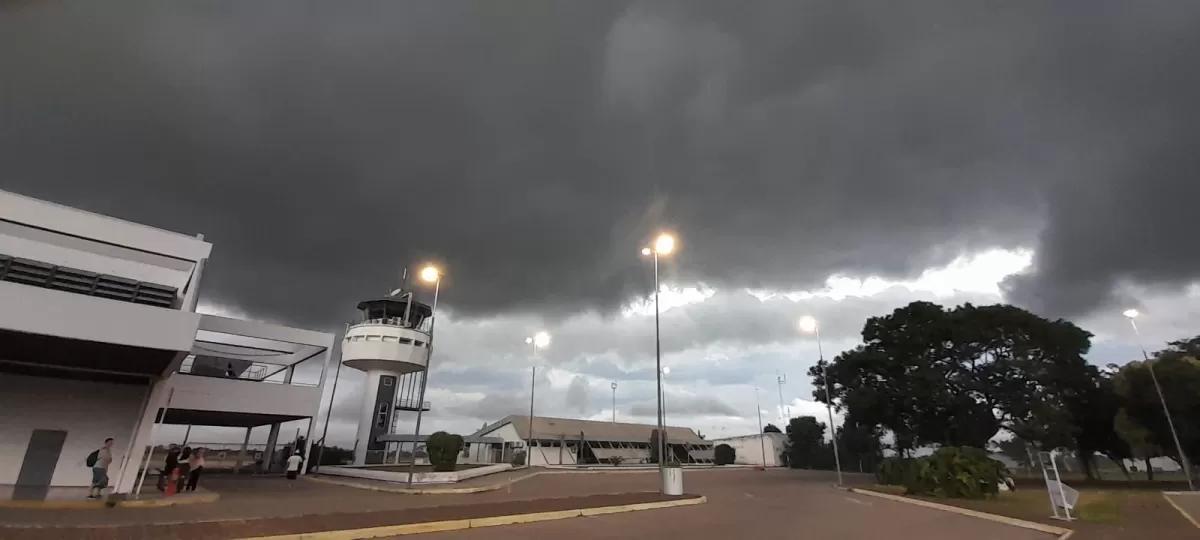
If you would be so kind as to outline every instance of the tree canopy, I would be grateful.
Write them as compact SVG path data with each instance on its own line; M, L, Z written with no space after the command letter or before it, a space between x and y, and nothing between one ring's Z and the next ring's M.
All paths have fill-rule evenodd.
M1113 377L1115 392L1120 398L1124 414L1121 425L1116 428L1129 443L1133 454L1142 459L1148 459L1148 454L1163 455L1179 461L1180 457L1154 384L1155 375L1173 419L1184 452L1193 464L1200 462L1200 423L1195 419L1200 418L1200 336L1169 343L1167 349L1158 352L1148 361L1135 361L1118 368Z
M1200 456L1200 400L1200 337L1173 342L1148 361L1136 361L1103 371L1085 361L1092 335L1066 319L1050 320L1010 305L944 307L928 302L913 302L886 315L869 318L862 327L862 344L810 369L816 401L826 402L826 378L835 407L847 417L838 434L838 444L847 454L872 453L884 431L892 435L894 451L908 456L914 448L931 446L988 448L1002 430L1013 436L993 445L1022 464L1029 459L1025 449L1065 449L1078 456L1087 476L1093 476L1092 456L1100 452L1124 468L1123 459L1144 459L1164 455L1180 460L1153 383L1156 374L1172 413L1184 452L1194 464Z
M1089 348L1091 335L1069 322L1047 320L1010 305L978 306L968 304L949 310L928 302L914 302L888 315L869 319L862 330L864 344L835 358L828 368L832 396L865 424L882 426L893 433L901 450L928 444L984 448L1002 427L1025 439L1051 446L1061 446L1073 437L1069 418L1071 401L1084 391L1096 370L1082 358ZM818 365L809 370L816 387L824 389L824 366ZM818 400L825 401L824 390L813 394Z

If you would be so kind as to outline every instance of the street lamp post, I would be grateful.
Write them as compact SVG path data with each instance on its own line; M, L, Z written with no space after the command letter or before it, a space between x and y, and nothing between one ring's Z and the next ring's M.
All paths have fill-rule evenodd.
M1183 467L1184 473L1188 480L1189 490L1195 491L1194 481L1191 473L1190 462L1181 445L1174 423L1164 395L1147 352L1143 344L1135 319L1140 315L1136 309L1129 309L1122 313L1128 318L1133 329L1147 367L1149 371L1172 436Z
M782 391L782 387L786 382L786 374L781 374L777 369L777 375L776 379L779 396L779 412L782 423L786 426L790 421L790 410L786 407Z
M759 388L755 385L756 403L756 409L758 421L758 429L760 441L760 447L762 454L763 467L765 468L767 464L765 454L765 433L763 432L763 428L761 414L762 414L761 403L759 395Z
M661 405L661 413L663 421L663 429L665 429L667 425L666 420L667 413L665 399L665 378L670 374L671 370L669 366L664 366L661 371L661 376L663 380L663 384L660 387L661 397L660 395ZM664 441L664 447L666 444Z
M823 359L823 352L819 330L819 326L815 318L808 316L800 318L799 324L801 331L814 334L818 345L819 359L819 363L822 367L822 371L826 395L827 409L831 435L831 440L835 457L835 465L837 469L838 485L843 485L842 471L840 461L840 453L837 442L836 431L834 424L832 412L832 400L827 369Z
M427 360L424 374L420 388L417 403L417 414L414 432L413 450L409 465L407 486L411 488L415 469L416 453L421 426L424 400L426 393L428 380L432 363L432 356L434 344L434 327L436 320L436 311L442 275L439 269L433 266L427 266L420 273L420 278L427 283L433 283L435 288L431 309L429 335L427 346Z
M663 408L661 347L659 291L660 287L659 278L659 255L669 255L675 249L675 239L667 234L661 234L655 241L652 247L646 247L641 250L642 254L646 256L653 255L654 271L655 325L655 343L657 387L658 398L657 411L657 422L659 437L658 462L661 482L660 489L665 485L665 434Z
M332 386L329 406L327 411L325 423L321 438L321 445L318 451L315 469L319 471L324 449L327 445L326 440L334 402L333 402L335 395L340 374L340 370L342 363L338 357L338 365L335 371L335 375ZM346 330L347 332L350 324L346 324ZM399 447L396 455L399 455ZM345 330L342 335L345 336ZM340 347L340 343L337 345Z
M550 335L546 332L537 332L534 336L525 338L526 343L531 345L533 350L533 360L531 363L531 387L530 410L528 424L528 435L526 453L526 466L531 466L533 441L534 401L536 382L536 364L538 356L538 349L543 348L548 345L550 341Z
M615 381L611 382L612 396L612 421L615 425L617 419L616 406L616 392L618 385Z

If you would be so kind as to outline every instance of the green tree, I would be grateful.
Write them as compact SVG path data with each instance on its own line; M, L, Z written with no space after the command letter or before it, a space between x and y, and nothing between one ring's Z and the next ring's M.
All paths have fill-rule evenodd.
M825 424L818 421L813 416L805 416L792 418L786 427L788 440L787 449L788 461L791 468L824 468L825 462L824 454L828 453L828 445L824 442Z
M1158 447L1162 453L1178 462L1182 459L1175 444L1151 375L1151 367L1161 387L1163 396L1172 415L1183 452L1192 463L1200 462L1200 423L1194 420L1200 416L1200 337L1168 343L1168 348L1155 354L1149 361L1133 361L1120 368L1113 378L1115 390L1122 399L1127 416L1148 431L1148 443Z
M783 433L778 427L773 424L768 423L763 429L763 433Z
M883 445L880 431L878 427L860 422L854 415L848 415L845 419L842 426L838 428L837 441L843 456L844 466L851 468L857 466L860 472L874 471L883 458Z
M914 302L885 316L869 318L862 330L863 345L842 354L827 365L820 363L811 369L817 401L825 401L825 376L828 372L830 392L838 408L857 418L857 422L892 432L897 452L904 456L915 446L932 445L984 448L1003 427L1044 447L1076 446L1079 433L1073 417L1097 383L1098 371L1082 358L1089 348L1091 335L1066 320L1047 320L1021 309L1008 305L978 306L967 304L949 310L929 302Z
M1162 449L1152 441L1152 432L1140 424L1124 409L1120 410L1114 421L1114 428L1120 437L1129 447L1133 457L1144 461L1146 468L1147 480L1153 481L1153 469L1149 459L1162 455Z

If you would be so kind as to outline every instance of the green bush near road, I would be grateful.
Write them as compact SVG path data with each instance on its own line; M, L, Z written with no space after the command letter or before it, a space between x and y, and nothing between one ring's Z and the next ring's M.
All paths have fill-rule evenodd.
M464 445L463 437L442 431L438 431L429 436L426 443L426 447L433 470L437 472L449 472L455 470L458 456Z
M896 457L888 457L881 462L876 471L877 480L883 485L903 486L907 484L909 475L912 473L916 459L912 458Z
M990 458L985 450L971 447L943 447L935 451L932 455L915 459L905 474L905 483L906 493L910 495L927 495L950 498L978 499L996 495L999 491L998 486L1008 475L1006 467L1001 463Z
M733 464L736 459L736 450L728 444L719 444L714 449L714 456L716 465L726 465Z

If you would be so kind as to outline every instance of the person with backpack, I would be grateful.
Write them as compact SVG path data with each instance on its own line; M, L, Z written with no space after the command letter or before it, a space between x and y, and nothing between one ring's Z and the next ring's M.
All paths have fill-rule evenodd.
M103 490L108 487L109 478L107 473L110 465L113 460L112 447L114 443L114 439L110 437L105 439L102 447L94 451L86 457L86 465L92 469L92 480L87 499L97 499L103 497Z

